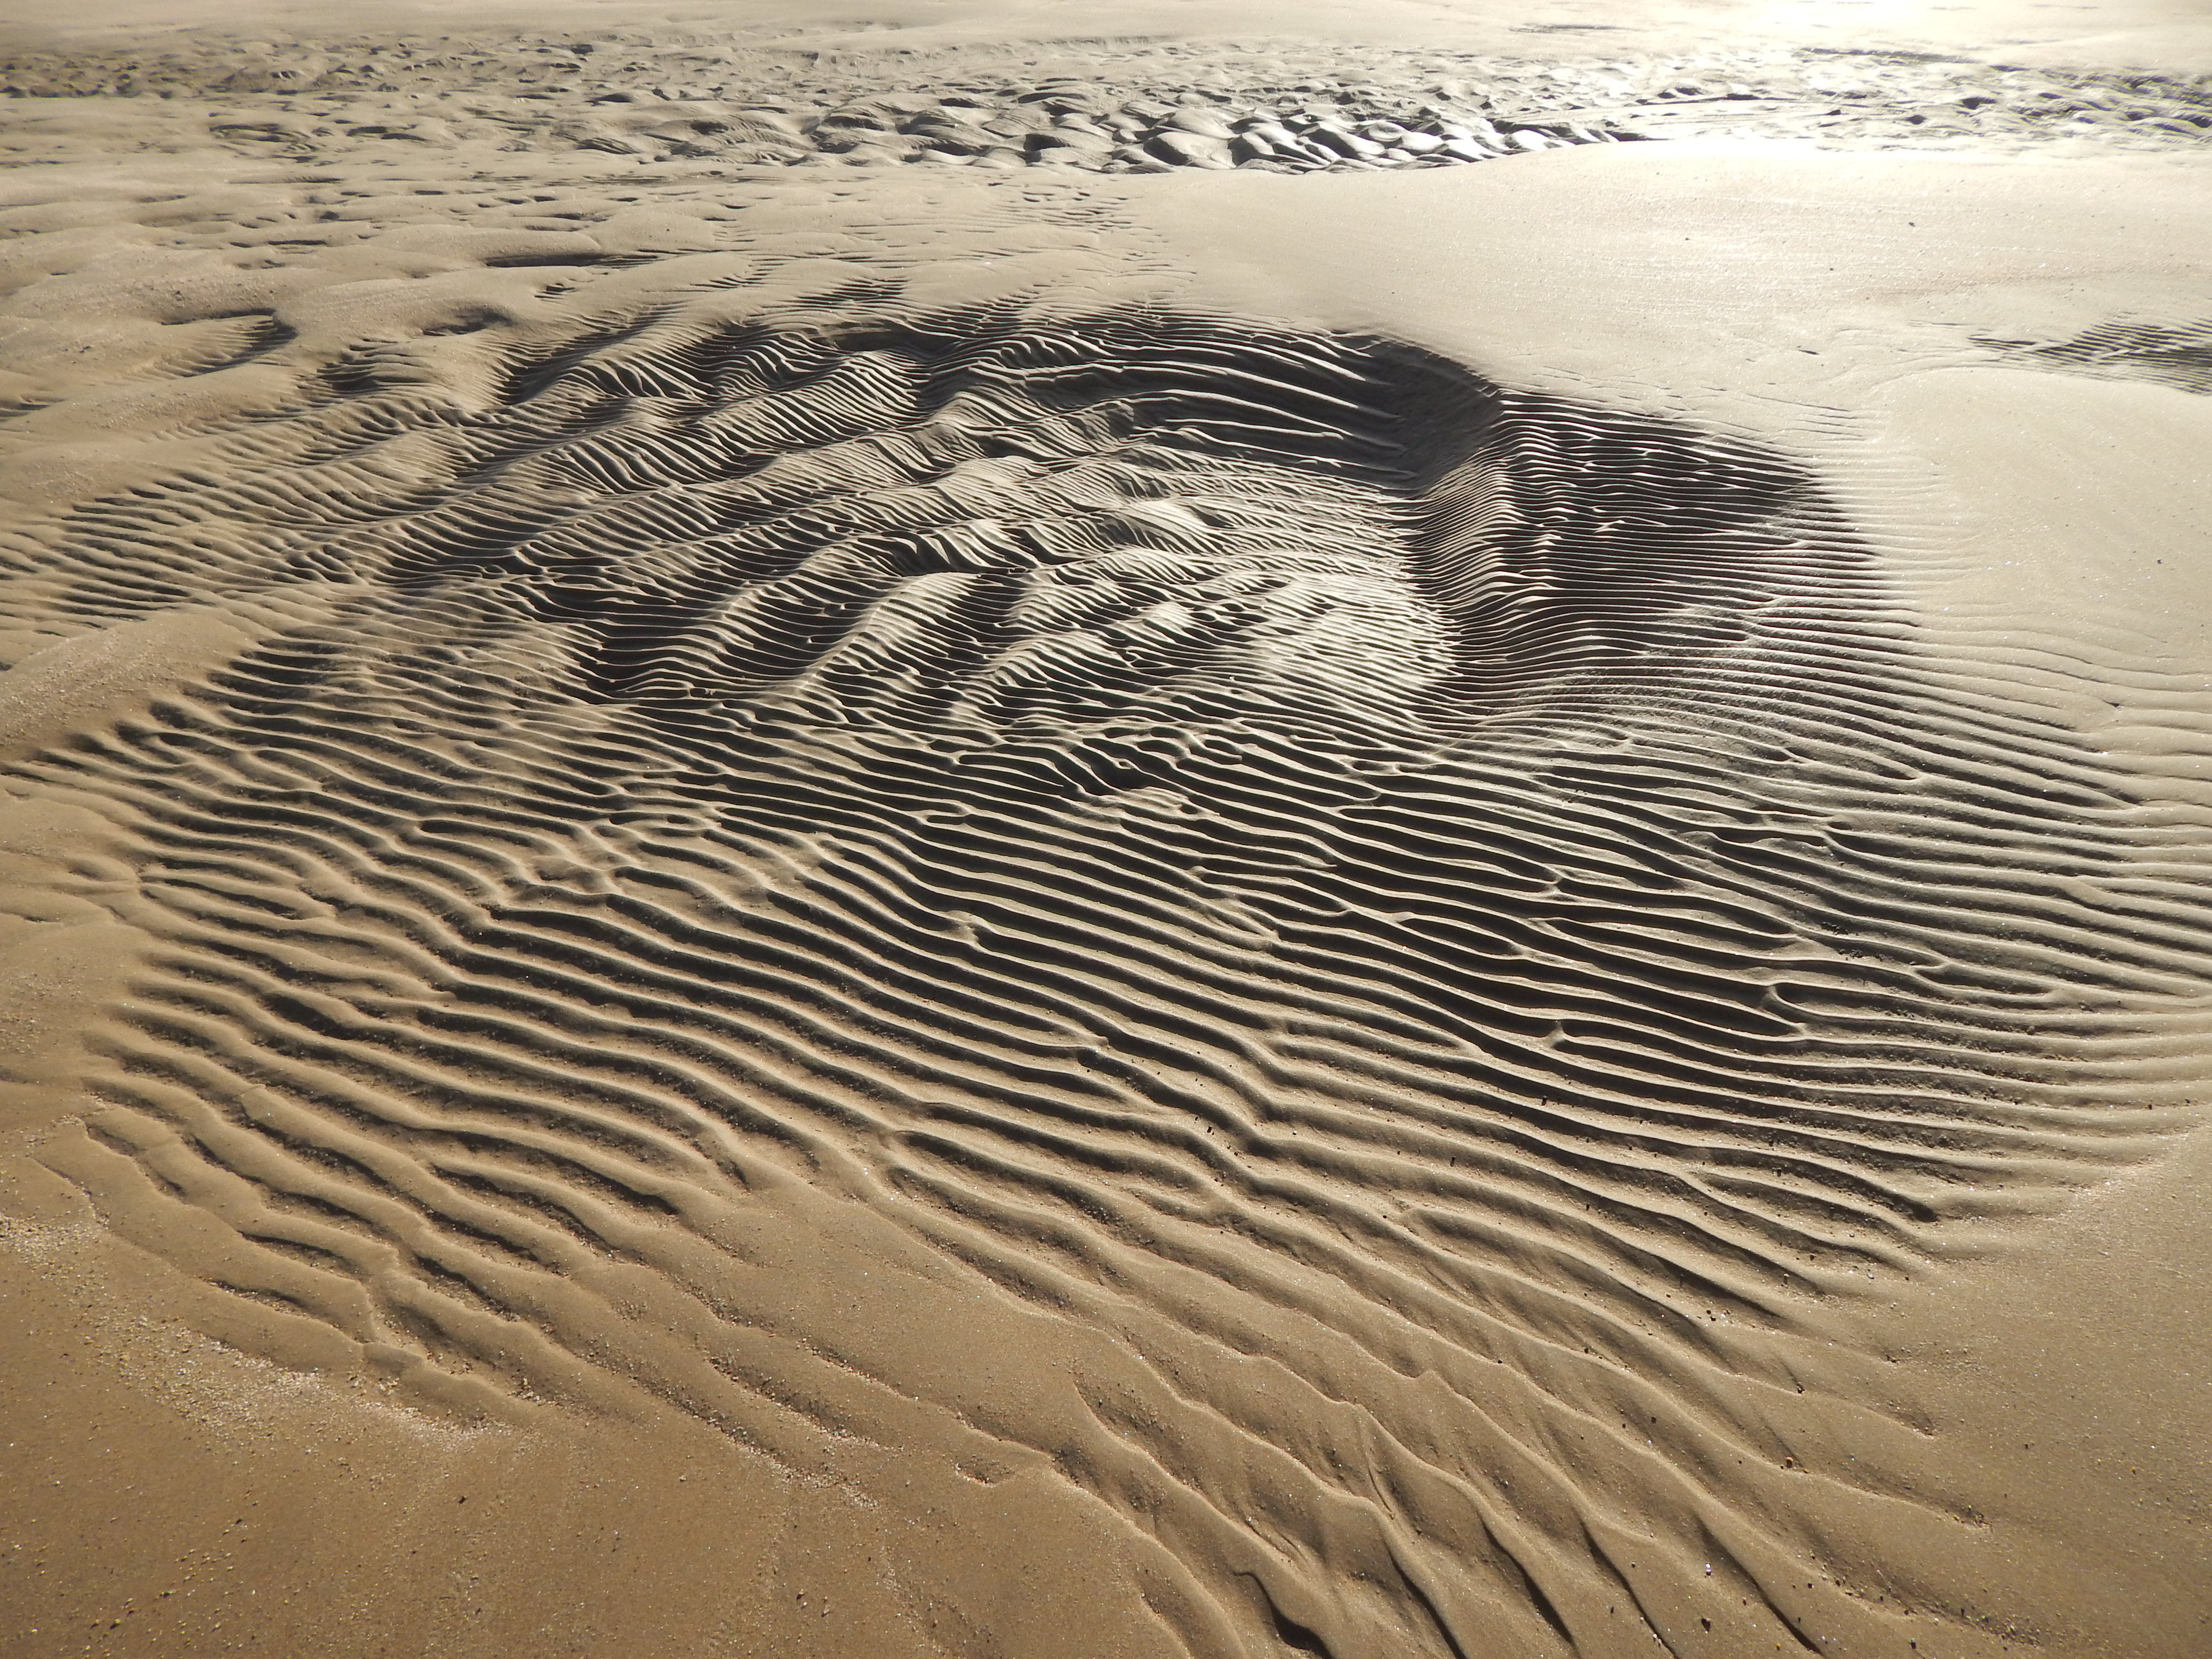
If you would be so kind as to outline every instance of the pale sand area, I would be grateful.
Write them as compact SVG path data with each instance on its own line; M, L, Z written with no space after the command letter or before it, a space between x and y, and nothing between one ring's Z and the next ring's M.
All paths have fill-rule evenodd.
M1526 6L942 8L239 9L239 62L276 65L380 33L677 45L781 90L482 115L485 70L430 61L331 94L329 120L261 93L11 100L0 438L0 814L5 1606L23 1653L857 1655L2197 1655L2212 1644L2212 1274L2201 1211L2212 695L2205 500L2212 446L2212 149L2154 125L1990 129L2009 65L2124 101L2127 72L2212 69L2196 7ZM1772 128L1303 177L1246 168L896 164L787 167L741 108L845 76L866 93L1116 75L1148 97L1310 80L1332 52L1375 98L1491 100L1494 133L1690 82L1711 100L1766 60L1743 103ZM22 46L104 63L151 31L200 55L173 8L113 6ZM1874 104L1841 127L1807 46L1936 54L1850 60ZM1913 76L1955 79L1942 135L1884 125Z

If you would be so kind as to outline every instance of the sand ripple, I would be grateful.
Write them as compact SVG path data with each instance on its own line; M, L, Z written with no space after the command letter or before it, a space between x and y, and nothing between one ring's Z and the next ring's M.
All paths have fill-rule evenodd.
M2152 1101L2182 1065L2201 987L2202 876L2141 854L2133 805L2058 732L1926 675L1865 546L1808 478L1777 457L1677 426L1517 394L1389 341L1267 330L1147 307L915 306L884 278L775 307L734 277L514 326L490 313L344 356L286 404L212 426L207 463L15 533L4 552L51 632L153 627L188 603L253 619L142 647L223 664L149 710L44 737L16 769L116 825L134 870L115 904L158 948L100 1032L102 1109L47 1152L120 1231L191 1269L229 1339L485 1412L670 1402L798 1467L806 1427L941 1452L979 1481L1032 1471L1091 1494L1151 1553L1154 1609L1198 1652L1691 1652L1716 1623L1795 1651L1866 1650L1953 1608L1803 1576L1815 1498L1898 1537L1963 1523L1935 1493L1875 1489L1851 1449L1915 1432L1880 1405L1880 1359L1825 1343L1821 1307L2149 1144ZM238 322L205 349L246 362L276 337Z

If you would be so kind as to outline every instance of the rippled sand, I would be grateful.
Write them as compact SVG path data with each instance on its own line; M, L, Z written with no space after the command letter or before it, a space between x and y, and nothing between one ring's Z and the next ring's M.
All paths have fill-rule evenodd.
M2205 1649L2212 1432L2203 1223L2212 797L2204 489L2212 441L2212 52L2179 12L1817 13L878 11L848 26L784 14L293 12L204 33L125 7L0 52L0 1294L6 1297L6 1605L22 1652L994 1656L2190 1656Z

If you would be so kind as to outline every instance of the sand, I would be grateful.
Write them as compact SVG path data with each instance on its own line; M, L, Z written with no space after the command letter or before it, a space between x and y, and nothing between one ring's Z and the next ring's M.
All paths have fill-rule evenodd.
M2212 851L2212 595L2202 531L2212 433L2212 46L2190 7L935 5L258 6L204 20L131 3L14 27L0 64L0 1262L6 1626L23 1654L1103 1656L2193 1656L2212 1645L2212 1286L2202 1215Z

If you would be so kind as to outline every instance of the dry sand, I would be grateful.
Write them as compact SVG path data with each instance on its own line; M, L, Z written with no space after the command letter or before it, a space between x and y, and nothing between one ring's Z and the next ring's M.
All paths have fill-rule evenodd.
M215 27L152 0L18 24L0 52L0 1620L10 1654L1534 1657L1542 1654L2189 1659L2212 1651L2211 1093L2212 739L2212 34L2194 5L1458 5L247 6Z

